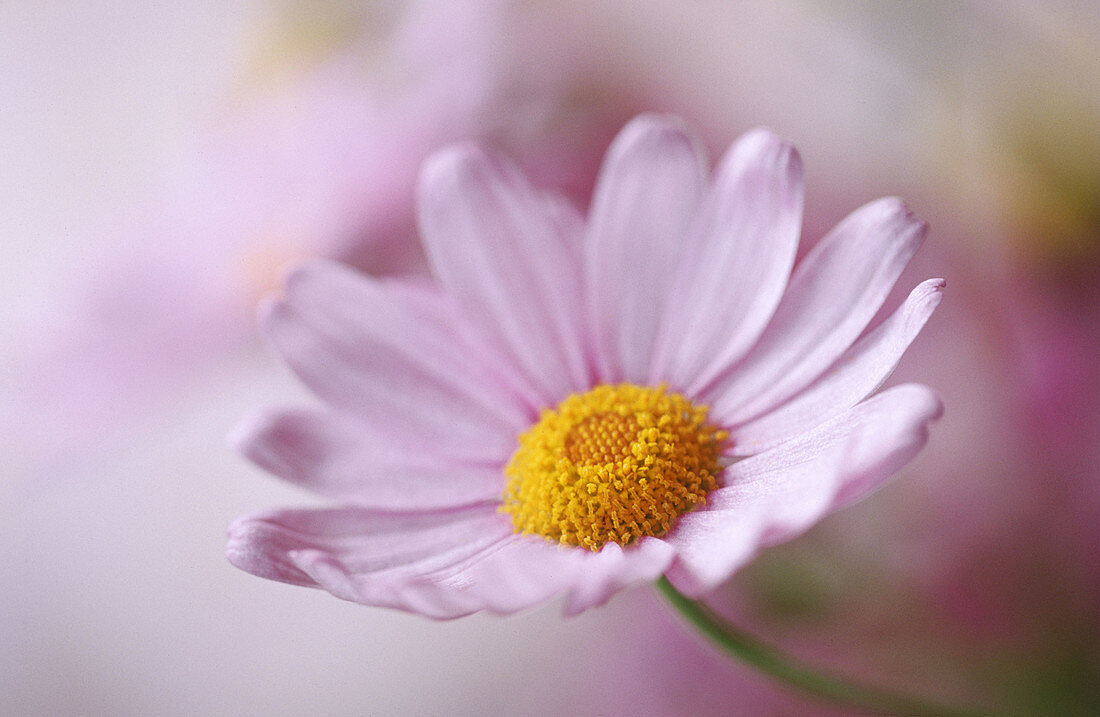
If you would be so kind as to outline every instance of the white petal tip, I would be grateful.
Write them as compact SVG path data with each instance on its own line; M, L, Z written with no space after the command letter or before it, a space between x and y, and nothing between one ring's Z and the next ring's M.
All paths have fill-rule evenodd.
M363 276L356 270L346 265L332 260L320 258L311 258L299 262L289 267L282 279L283 292L288 295L292 295L307 287L316 281L328 281L333 275L346 276Z
M617 135L608 154L639 148L645 150L658 150L669 144L685 144L698 151L698 146L686 125L679 117L652 113L636 116Z
M436 152L426 159L421 168L419 186L421 193L428 192L434 189L465 185L479 177L484 177L486 172L491 172L496 160L481 146L472 140L448 146Z
M736 142L736 146L742 146L756 154L766 156L772 156L787 161L794 161L800 165L801 158L793 142L786 138L765 127L757 127L743 134Z
M730 147L721 163L720 173L729 176L735 176L747 172L759 172L784 178L787 185L791 190L791 198L801 204L802 170L801 157L793 143L767 128L760 127L751 130L740 136Z
M894 196L887 196L869 203L863 208L876 217L881 217L880 221L901 222L918 227L922 235L928 230L928 223L917 217L902 198Z
M248 458L248 452L247 448L252 439L265 423L262 409L248 414L237 423L230 431L226 438L226 443L229 448Z
M944 406L938 395L930 387L920 384L911 383L898 385L888 392L896 395L905 397L904 403L917 421L927 424L935 421L941 418L944 412ZM883 396L886 392L878 395Z
M227 437L229 447L266 470L273 471L271 452L263 449L265 445L284 438L288 431L294 428L293 423L296 415L292 410L277 408L263 408L248 413L233 427Z
M946 281L941 278L932 278L924 281L917 285L912 291L910 295L910 301L920 302L924 306L931 306L932 309L939 304L943 296L943 292L946 287Z
M763 126L759 126L751 129L742 134L738 141L747 143L752 146L777 148L784 147L793 147L793 143L789 140L783 137L770 128Z

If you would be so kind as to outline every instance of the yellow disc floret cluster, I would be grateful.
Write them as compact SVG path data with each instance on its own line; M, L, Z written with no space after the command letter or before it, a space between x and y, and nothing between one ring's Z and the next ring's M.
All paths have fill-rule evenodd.
M533 533L558 542L599 550L608 540L624 546L642 537L664 535L678 516L704 502L707 494L716 488L720 452L728 434L707 423L707 406L694 406L688 399L664 389L621 384L601 385L586 393L569 395L555 410L544 410L538 422L519 437L519 447L504 470L508 480L501 510L511 514L517 532Z

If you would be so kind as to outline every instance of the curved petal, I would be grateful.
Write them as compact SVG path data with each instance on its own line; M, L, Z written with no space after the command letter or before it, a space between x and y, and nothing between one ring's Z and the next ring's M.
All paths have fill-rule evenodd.
M759 337L780 300L791 271L800 235L803 195L802 167L799 155L791 145L767 130L757 129L742 136L731 146L721 163L714 183L703 203L698 222L692 228L691 239L680 265L675 292L671 297L663 321L661 338L649 378L651 382L665 380L690 392L697 391L744 354Z
M573 614L606 601L617 590L658 577L673 560L673 548L662 540L646 539L626 551L613 544L598 553L552 543L538 537L514 535L510 519L496 511L496 504L484 504L436 511L388 512L357 508L274 511L240 518L230 526L227 556L233 565L258 576L294 584L322 588L338 597L363 604L395 608L438 619L451 619L483 610L507 615L536 605L569 590L568 613Z
M329 403L361 419L372 435L408 450L428 450L484 464L502 464L514 449L515 436L534 420L534 411L492 372L491 364L457 334L454 310L434 295L413 292L393 283L381 283L329 262L312 262L291 273L286 282L284 299L265 304L262 320L267 335L305 384Z
M762 414L786 400L812 382L848 349L878 310L899 275L924 238L927 226L912 215L901 200L888 198L875 201L853 212L826 236L797 266L785 295L760 340L741 363L705 391L717 419L725 425L737 425Z
M630 122L613 141L601 170L589 216L585 246L585 280L600 361L601 380L608 382L628 381L638 383L646 381L660 319L675 276L669 268L677 265L706 182L705 162L697 142L689 136L679 120L656 115L643 115Z
M816 381L781 407L743 425L729 429L732 452L737 455L751 455L766 450L847 410L872 393L885 381L940 302L945 284L944 279L930 279L917 286L895 313L858 341Z
M303 408L265 409L246 419L233 434L231 441L240 452L260 467L280 477L326 496L380 509L399 510L428 509L463 505L497 499L504 485L500 466L477 466L439 459L433 452L404 450L373 437L362 423L353 418L322 410Z
M625 550L612 542L597 552L551 543L539 537L516 535L490 550L453 569L433 572L410 578L401 585L398 592L406 609L434 617L451 617L484 610L497 614L510 614L538 604L562 592L567 592L566 613L572 615L605 602L616 592L627 587L656 579L671 563L674 557L673 547L658 539L646 539Z
M908 462L926 444L929 423L940 416L943 408L934 393L923 385L907 384L885 391L829 422L771 450L740 461L727 469L724 487L710 494L705 509L684 515L667 539L677 550L677 559L666 575L680 591L695 597L718 585L760 549L797 536L828 513L863 497Z
M257 576L294 584L323 588L338 597L370 605L386 596L385 579L411 571L439 570L454 565L506 539L511 533L511 524L497 512L495 502L434 511L393 512L351 507L305 510L275 510L239 518L228 527L227 557L233 565Z
M584 324L578 238L584 227L580 217L536 191L513 165L468 144L439 152L425 163L419 185L419 218L421 232L434 274L481 337L513 362L537 392L543 406L557 404L567 393L586 389L593 382Z
M581 566L582 550L550 543L540 537L514 535L453 569L425 573L407 577L394 586L395 607L438 619L459 617L483 610L500 615L512 614L545 602L563 591L576 580Z

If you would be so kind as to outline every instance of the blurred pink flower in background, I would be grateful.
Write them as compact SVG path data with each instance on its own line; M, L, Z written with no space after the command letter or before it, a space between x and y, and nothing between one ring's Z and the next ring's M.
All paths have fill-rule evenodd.
M611 92L588 98L579 63L566 44L548 44L546 27L531 21L505 34L502 23L516 15L507 3L411 3L390 19L349 18L362 37L335 42L333 49L248 91L173 174L161 200L106 253L75 271L66 292L18 317L37 341L24 358L12 390L21 412L11 429L32 456L52 455L65 446L87 449L112 436L111 430L193 387L201 372L253 345L254 302L277 283L282 266L294 258L330 256L377 275L417 275L425 272L421 249L413 231L412 187L420 164L430 151L449 141L476 136L509 150L533 177L579 198L589 192L600 152L628 110ZM512 58L531 47L551 48L524 72L514 71Z

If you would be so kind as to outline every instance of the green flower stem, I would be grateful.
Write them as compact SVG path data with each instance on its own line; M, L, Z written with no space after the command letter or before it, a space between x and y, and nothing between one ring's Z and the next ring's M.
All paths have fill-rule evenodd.
M663 576L657 583L658 589L678 612L716 646L778 680L809 694L835 703L875 714L916 715L934 715L947 717L979 715L983 713L944 707L916 698L892 694L875 688L837 679L806 668L791 660L774 649L726 622L701 603L688 598L674 588Z

